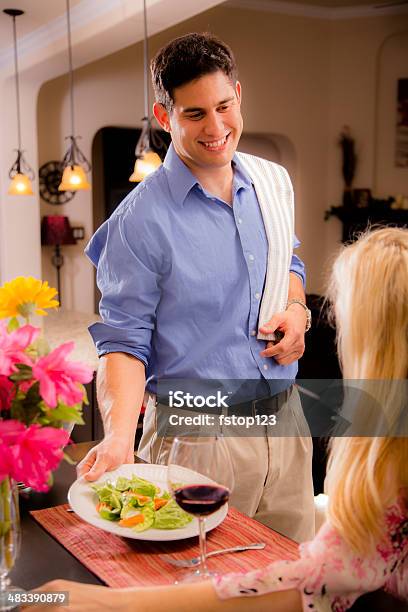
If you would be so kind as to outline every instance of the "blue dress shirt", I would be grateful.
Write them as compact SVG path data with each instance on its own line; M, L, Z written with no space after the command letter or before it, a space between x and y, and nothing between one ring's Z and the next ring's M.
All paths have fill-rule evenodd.
M261 213L253 185L238 159L234 156L233 202L232 206L206 192L171 145L163 165L134 189L93 236L85 251L97 269L97 283L101 292L100 313L103 321L90 326L90 331L100 356L110 352L126 352L145 363L149 390L155 392L158 379L245 379L255 381L268 381L272 390L272 380L285 379L287 387L296 376L297 362L287 366L279 366L274 359L259 356L266 343L256 338L259 308L265 279L268 246ZM293 255L290 270L298 274L305 284L304 267L298 256ZM295 238L294 249L300 244Z

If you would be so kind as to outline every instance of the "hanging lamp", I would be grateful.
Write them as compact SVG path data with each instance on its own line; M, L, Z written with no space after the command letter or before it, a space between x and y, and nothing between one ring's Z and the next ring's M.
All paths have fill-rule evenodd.
M14 52L15 74L16 101L17 115L18 145L16 160L9 171L9 177L11 180L8 191L9 195L33 195L31 181L34 180L34 172L24 157L24 151L22 150L21 137L20 95L19 88L18 58L17 49L16 17L24 14L24 11L17 9L4 9L3 12L12 17L13 23Z
M80 149L77 143L79 137L75 137L74 110L74 84L72 57L70 10L70 0L66 0L68 47L69 75L70 99L71 131L71 135L66 138L69 142L67 151L61 163L62 177L61 182L58 188L59 191L70 191L89 190L91 186L86 177L86 173L90 171L91 167L90 163Z
M135 152L136 160L133 173L129 178L129 182L139 182L158 168L162 162L158 154L152 149L152 145L157 149L162 150L166 150L166 145L157 132L152 128L149 113L149 94L148 71L148 48L147 21L146 0L143 0L144 32L144 116L142 120L142 131L136 146Z

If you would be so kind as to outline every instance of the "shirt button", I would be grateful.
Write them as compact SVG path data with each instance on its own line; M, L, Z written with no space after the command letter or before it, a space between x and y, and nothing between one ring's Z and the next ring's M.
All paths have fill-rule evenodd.
M255 258L254 255L250 254L248 258L249 258L249 261L253 262Z
M256 334L256 330L252 330L250 333L251 336L255 336Z
M242 218L239 217L238 219L238 223L241 224L242 224Z
M255 297L258 301L259 300L261 296L259 292L258 292L256 294L255 292Z
M268 366L269 365L265 364L264 363L263 368L265 371L268 370Z

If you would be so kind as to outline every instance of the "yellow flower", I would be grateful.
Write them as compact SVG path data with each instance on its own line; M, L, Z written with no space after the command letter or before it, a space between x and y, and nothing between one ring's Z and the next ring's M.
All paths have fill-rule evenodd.
M24 277L20 276L4 284L0 289L0 318L15 317L20 315L27 319L31 314L47 315L45 308L57 308L60 304L55 298L57 294L57 290L49 286L47 281L43 282L32 277Z

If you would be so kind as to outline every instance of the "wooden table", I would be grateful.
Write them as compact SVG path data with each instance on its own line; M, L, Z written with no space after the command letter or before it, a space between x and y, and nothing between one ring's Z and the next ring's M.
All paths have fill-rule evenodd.
M32 510L46 508L66 503L68 490L76 475L75 467L64 461L54 475L55 479L54 486L47 494L32 493L27 497L21 496L22 548L15 567L9 575L13 583L27 590L37 587L47 581L60 578L95 584L103 584L100 580L90 572L64 548L44 531L28 513ZM354 612L408 612L408 605L398 601L381 591L362 596L351 609ZM97 442L88 442L75 445L70 449L69 454L76 462L82 459L88 451Z

